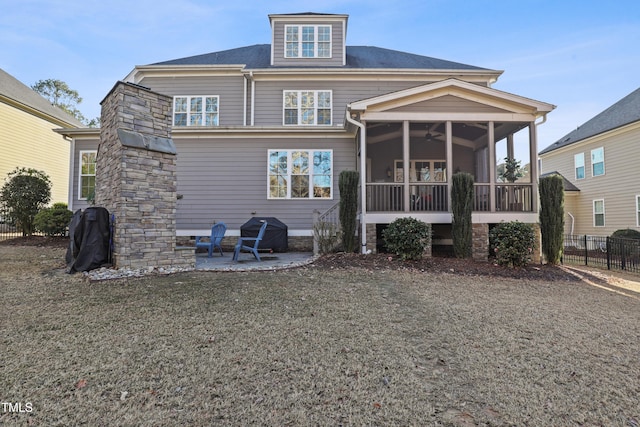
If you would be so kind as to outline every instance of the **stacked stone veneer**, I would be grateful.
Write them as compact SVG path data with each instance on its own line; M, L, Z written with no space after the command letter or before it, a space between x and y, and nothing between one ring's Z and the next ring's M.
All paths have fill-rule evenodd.
M172 106L172 99L137 85L122 82L118 82L102 102L100 142L96 162L96 182L95 201L97 206L103 206L115 215L113 264L118 268L179 267L193 267L195 263L194 251L176 251L176 159L175 148L170 138Z
M472 258L477 261L487 261L489 253L489 225L485 223L473 223L472 226Z

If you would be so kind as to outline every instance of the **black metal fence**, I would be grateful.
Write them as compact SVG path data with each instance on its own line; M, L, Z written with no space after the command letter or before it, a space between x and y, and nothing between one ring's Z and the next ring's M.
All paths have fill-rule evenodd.
M621 270L634 273L640 273L640 240L600 236L576 235L564 235L564 242L563 263L571 263L604 268L611 270Z
M21 230L10 224L0 223L0 242L4 241L18 238L23 237L23 233ZM46 234L38 232L34 232L32 235L40 236L44 236Z

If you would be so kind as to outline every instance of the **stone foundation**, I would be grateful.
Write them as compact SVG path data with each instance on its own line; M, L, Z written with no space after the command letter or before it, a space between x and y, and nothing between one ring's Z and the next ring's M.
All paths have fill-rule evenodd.
M371 253L377 253L377 228L376 224L366 223L366 246L367 252L371 251Z
M472 256L473 260L480 261L488 261L489 249L489 228L488 224L480 223L473 223L472 226Z

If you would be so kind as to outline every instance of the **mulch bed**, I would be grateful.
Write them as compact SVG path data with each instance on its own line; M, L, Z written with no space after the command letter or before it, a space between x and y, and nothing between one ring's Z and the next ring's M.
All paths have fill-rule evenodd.
M18 237L0 241L0 245L7 246L30 246L39 247L62 248L67 248L69 245L69 237L53 236L21 236L23 237Z
M373 271L394 270L412 270L424 272L445 273L464 275L474 275L500 277L520 279L535 279L549 281L574 281L579 280L576 276L556 266L531 264L523 268L510 268L498 265L492 261L483 262L438 255L414 261L402 261L397 256L389 254L372 254L366 255L342 253L324 254L312 264L317 267L338 269L351 268L361 268ZM69 244L69 237L27 236L0 241L0 245L63 248L67 248Z
M403 261L394 255L386 254L372 254L366 255L337 253L324 255L314 262L316 267L337 268L362 268L375 271L386 270L414 270L423 272L446 273L465 275L474 275L500 277L520 279L533 279L549 281L575 281L579 280L576 276L556 266L546 265L529 265L524 268L510 268L498 265L490 261L484 262L448 257L435 256L414 261Z

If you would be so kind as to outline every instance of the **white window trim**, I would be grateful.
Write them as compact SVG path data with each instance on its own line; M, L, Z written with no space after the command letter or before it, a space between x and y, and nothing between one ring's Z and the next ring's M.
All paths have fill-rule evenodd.
M172 112L172 126L180 128L193 127L216 127L220 126L220 114L221 110L220 97L219 95L177 95L173 97ZM204 114L206 114L206 98L217 98L217 119L218 117L217 124L212 126L203 124L199 126L193 125L190 124L190 115L191 99L193 98L202 98L203 112L203 123L204 121ZM186 110L187 118L186 125L176 125L175 119L176 115L175 107L176 103L176 98L187 98L187 112Z
M584 152L574 155L574 172L575 178L576 180L580 180L585 179L586 175L585 158ZM578 177L578 170L579 166L583 168L583 176L582 178ZM578 157L580 156L582 160L582 164L580 166L577 161Z
M636 195L635 200L635 206L637 223L637 227L640 227L640 195Z
M595 149L591 150L591 173L592 177L604 176L606 172L605 163L605 158L604 147L600 147ZM593 153L598 150L602 150L602 174L596 175L594 175Z
M323 24L317 25L311 25L299 24L295 25L284 25L284 58L305 59L329 59L333 57L332 25ZM303 51L302 28L305 27L314 27L314 51L313 56L307 57L303 56ZM318 27L329 27L329 52L328 56L318 56L319 43L318 38ZM289 56L287 53L287 29L293 27L297 28L298 34L298 56Z
M323 90L283 90L282 101L282 120L283 126L332 126L333 114L333 90ZM314 124L301 123L302 113L301 94L304 92L313 92L315 101L314 110ZM328 124L318 124L318 104L317 106L318 94L321 92L328 92L330 99L329 116L330 120ZM291 92L297 93L298 99L297 113L298 123L296 124L286 124L286 94Z
M266 183L267 199L270 200L315 200L319 201L334 200L334 187L333 183L334 179L334 154L333 149L322 149L318 148L306 149L267 149L267 176ZM292 182L291 177L295 175L292 172L292 153L301 151L308 152L310 161L313 162L313 152L329 152L331 157L331 168L330 185L329 187L331 196L326 198L313 196L313 173L309 173L309 197L303 198L299 198L291 197ZM271 197L270 178L270 158L272 152L287 152L287 193L285 197ZM312 163L309 168L313 168Z
M78 164L78 173L77 196L77 200L87 200L87 197L81 197L82 191L82 178L85 176L92 176L95 178L96 174L82 174L82 168L83 164L82 159L84 154L89 154L93 153L97 156L97 150L80 150L78 156L79 161Z
M606 225L606 219L605 212L606 212L604 199L594 199L592 204L593 220L593 226L598 228L605 227ZM597 225L596 222L596 215L600 215L601 214L603 219L603 224L601 225ZM596 202L602 202L602 213L601 213L596 212Z

